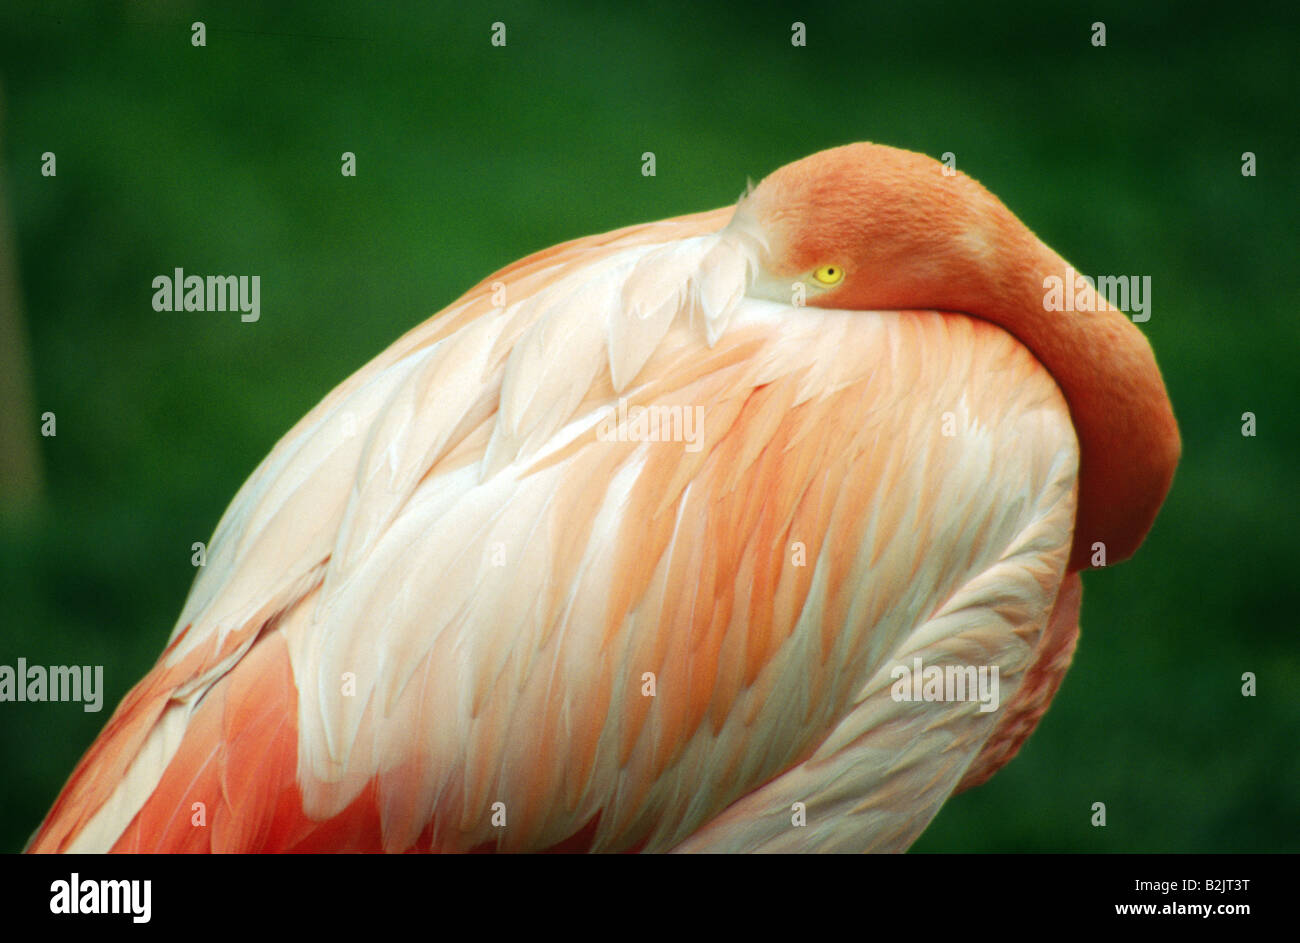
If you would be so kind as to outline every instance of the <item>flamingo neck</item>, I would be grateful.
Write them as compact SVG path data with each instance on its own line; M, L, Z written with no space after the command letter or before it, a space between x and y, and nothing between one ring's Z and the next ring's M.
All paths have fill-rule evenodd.
M1149 342L1126 314L1112 306L1056 254L1025 229L1002 254L992 285L986 282L980 297L968 298L962 310L999 324L1020 340L1054 377L1069 406L1080 447L1078 511L1068 572L1083 570L1103 559L1108 564L1131 557L1145 537L1170 487L1180 451L1179 433L1168 396ZM1071 302L1058 304L1065 300L1052 279L1058 280Z

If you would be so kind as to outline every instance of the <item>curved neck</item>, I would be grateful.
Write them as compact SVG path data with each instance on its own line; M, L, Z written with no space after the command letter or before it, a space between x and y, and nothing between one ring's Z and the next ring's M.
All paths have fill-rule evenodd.
M1144 539L1170 487L1181 448L1176 421L1149 342L1125 313L1113 307L1085 280L1026 229L1003 242L994 266L980 266L992 275L966 283L977 291L961 310L999 324L1024 343L1056 380L1069 406L1080 446L1079 496L1074 539L1069 566L1071 573L1091 566L1098 544L1104 545L1107 564L1131 557Z

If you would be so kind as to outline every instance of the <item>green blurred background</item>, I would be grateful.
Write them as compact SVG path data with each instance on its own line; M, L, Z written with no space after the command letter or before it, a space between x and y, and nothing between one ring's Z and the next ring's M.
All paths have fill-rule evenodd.
M30 435L43 411L57 414L57 437L36 439L43 489L26 504L11 483L0 525L0 664L104 664L105 710L94 715L73 704L0 704L0 851L20 848L117 701L157 658L192 581L191 543L207 539L237 487L291 424L368 358L496 268L564 239L731 203L747 180L826 146L865 139L956 158L1081 272L1151 275L1152 319L1143 326L1158 354L1184 434L1184 458L1164 513L1136 559L1086 579L1081 649L1053 708L1019 757L987 785L949 802L916 851L1294 851L1300 848L1300 661L1296 649L1297 288L1296 67L1295 9L1110 2L960 10L929 2L840 9L815 3L621 6L615 13L581 5L497 3L481 14L454 4L293 4L111 3L6 3L0 17L4 207L14 242L26 343L8 347L3 411ZM192 273L260 273L262 320L244 325L237 314L153 312L151 279L178 266ZM192 21L207 23L207 48L190 46ZM507 24L507 47L489 45L491 22ZM341 152L357 153L357 177L340 175ZM1107 803L1107 828L1089 825L1094 801ZM1240 695L1244 671L1258 674L1258 697ZM793 21L807 24L807 48L790 45ZM656 152L657 177L640 175L642 152ZM1257 154L1258 177L1242 177L1242 152ZM1242 412L1257 414L1258 436L1241 436ZM43 152L57 154L57 177L40 176ZM1107 47L1091 46L1092 22L1106 23Z

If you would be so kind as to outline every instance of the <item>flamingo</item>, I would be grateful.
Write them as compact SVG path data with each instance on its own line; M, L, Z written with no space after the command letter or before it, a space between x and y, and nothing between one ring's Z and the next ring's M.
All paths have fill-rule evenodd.
M1013 757L1043 715L1069 666L1078 633L1082 570L1130 557L1145 537L1169 488L1180 451L1178 427L1149 343L1128 317L1098 297L1070 312L1046 311L1043 280L1069 268L983 186L921 154L862 142L819 152L775 171L732 206L567 242L508 265L397 341L328 395L281 439L232 500L160 660L119 705L28 845L33 852L880 851L905 851L951 794L984 782ZM969 697L899 697L899 665L997 669L1001 695L994 709Z

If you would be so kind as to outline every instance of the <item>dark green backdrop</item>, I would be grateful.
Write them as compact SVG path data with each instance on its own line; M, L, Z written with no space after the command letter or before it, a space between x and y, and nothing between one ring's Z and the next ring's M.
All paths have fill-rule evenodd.
M155 661L191 583L190 544L207 538L243 479L297 418L373 354L497 267L563 239L730 203L752 177L829 145L868 139L938 155L948 151L1081 272L1151 275L1152 319L1143 326L1158 354L1184 435L1185 455L1167 505L1144 549L1128 564L1086 577L1081 648L1056 703L1021 755L987 786L950 801L916 850L1295 851L1299 846L1296 602L1297 325L1296 18L1240 2L1213 9L1120 2L956 10L943 3L869 4L619 4L608 12L574 4L400 5L315 2L289 5L173 3L7 4L0 16L0 78L4 91L3 158L34 390L25 428L47 409L57 414L57 437L38 440L44 495L24 514L10 494L0 530L0 663L104 664L107 705L99 715L69 704L0 704L0 849L19 849L120 697ZM262 275L261 322L241 325L238 315L154 313L150 280L177 268ZM207 48L190 46L192 21L207 23ZM340 176L341 152L357 153L357 177ZM806 23L808 47L791 47L792 21ZM507 23L507 47L489 45L490 25ZM57 178L39 175L43 152L57 154ZM657 177L641 177L642 152L657 153ZM1107 827L1089 825L1094 801L1107 803ZM1240 695L1245 671L1258 674L1258 697ZM1257 154L1258 176L1242 177L1242 152ZM1106 48L1090 44L1093 21L1107 24ZM1257 414L1258 436L1242 437L1244 411Z

